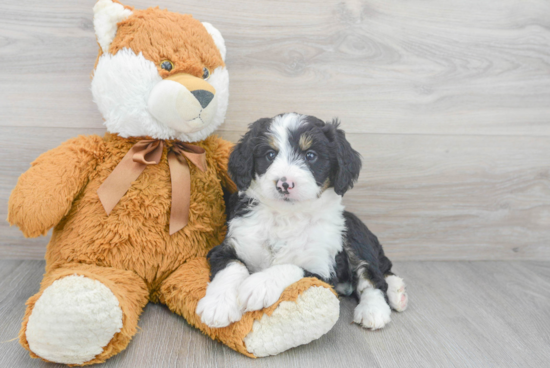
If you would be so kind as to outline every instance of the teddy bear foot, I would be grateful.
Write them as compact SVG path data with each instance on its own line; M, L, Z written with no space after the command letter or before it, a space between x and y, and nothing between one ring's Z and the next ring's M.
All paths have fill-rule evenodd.
M248 352L257 357L262 357L278 354L291 348L308 343L319 338L330 330L338 320L339 314L339 300L329 288L314 286L305 291L294 301L282 301L271 315L264 314L261 319L255 321L252 330L244 339Z
M98 281L82 276L73 275L59 279L46 289L35 304L27 324L26 335L30 350L35 354L44 359L52 362L68 364L82 364L89 361L102 352L104 348L121 329L123 325L122 314L118 299L109 288Z

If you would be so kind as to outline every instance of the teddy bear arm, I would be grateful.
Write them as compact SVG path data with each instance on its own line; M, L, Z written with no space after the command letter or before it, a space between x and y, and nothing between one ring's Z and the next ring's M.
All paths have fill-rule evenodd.
M103 140L98 136L80 136L64 143L58 147L42 154L31 164L31 168L22 174L10 196L8 204L8 222L12 225L17 225L26 237L35 237L46 234L48 230L57 224L68 213L75 198L87 183L89 175L96 167L97 159L103 155L104 147Z

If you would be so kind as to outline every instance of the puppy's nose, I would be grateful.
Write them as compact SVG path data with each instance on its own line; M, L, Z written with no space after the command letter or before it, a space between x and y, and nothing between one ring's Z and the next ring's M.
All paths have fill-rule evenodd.
M211 102L214 97L214 94L208 91L204 90L194 90L196 91L191 91L191 92L199 102L201 104L202 108L205 108Z
M289 180L288 181L286 177L282 177L277 181L276 186L278 191L283 194L289 194L289 190L291 190L295 187L295 183L293 181Z

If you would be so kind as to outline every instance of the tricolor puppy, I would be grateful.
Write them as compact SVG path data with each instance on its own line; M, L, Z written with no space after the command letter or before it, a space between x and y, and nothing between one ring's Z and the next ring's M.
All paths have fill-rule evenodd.
M403 280L391 272L392 263L385 255L377 237L354 215L344 210L342 197L358 178L361 167L360 155L351 147L337 121L326 123L314 117L290 113L256 121L234 149L229 162L229 172L239 190L229 201L228 233L223 243L213 249L208 256L211 265L212 279L205 296L198 304L197 311L203 322L212 327L222 327L239 320L244 312L259 310L275 303L285 288L304 277L316 277L333 285L338 293L346 296L355 295L359 301L354 314L354 321L367 328L380 329L390 322L390 306L398 312L407 308L407 296Z

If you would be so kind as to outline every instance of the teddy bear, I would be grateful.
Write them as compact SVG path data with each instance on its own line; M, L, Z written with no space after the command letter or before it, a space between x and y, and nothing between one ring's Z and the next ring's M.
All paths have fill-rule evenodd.
M196 311L198 301L204 297L209 280L210 270L206 257L208 251L223 240L226 230L224 193L237 190L226 170L232 144L211 134L223 123L228 104L228 74L225 64L226 47L220 32L209 23L202 23L191 16L154 8L138 10L114 0L99 0L94 7L94 25L99 51L92 76L91 93L104 119L106 136L78 136L39 156L19 179L9 199L8 222L18 226L26 237L45 235L52 227L53 231L46 253L46 268L39 292L29 299L19 335L21 344L35 358L72 365L88 365L102 362L125 349L136 332L140 315L147 302L162 303L208 336L249 357L273 355L318 338L330 330L339 316L339 302L330 286L316 279L305 278L287 288L277 303L263 310L246 313L241 320L222 328L211 328L202 323Z

